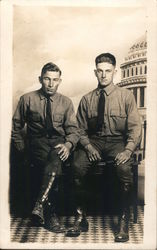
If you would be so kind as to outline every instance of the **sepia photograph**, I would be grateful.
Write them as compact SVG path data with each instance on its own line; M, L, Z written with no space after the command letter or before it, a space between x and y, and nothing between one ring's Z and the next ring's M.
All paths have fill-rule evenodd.
M157 19L155 13L157 9L157 2L153 0L149 3L143 0L135 1L126 0L110 1L58 1L52 0L8 1L1 0L1 70L2 74L1 81L1 167L0 177L1 181L0 190L1 195L0 218L1 226L0 249L151 249L156 249L156 176L156 152L157 148L156 115L156 99L155 95L157 78L156 69L157 61L156 56L157 50Z

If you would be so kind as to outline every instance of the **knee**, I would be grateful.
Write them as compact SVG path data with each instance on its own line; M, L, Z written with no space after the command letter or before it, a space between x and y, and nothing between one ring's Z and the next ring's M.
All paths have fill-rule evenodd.
M132 171L131 169L131 165L126 163L127 164L121 164L118 166L117 167L117 173L119 180L123 183L129 183L131 184L133 180L132 181L133 177Z
M73 169L73 175L79 178L80 177L84 176L85 175L85 171L83 167L80 163L79 160L74 160L72 165Z

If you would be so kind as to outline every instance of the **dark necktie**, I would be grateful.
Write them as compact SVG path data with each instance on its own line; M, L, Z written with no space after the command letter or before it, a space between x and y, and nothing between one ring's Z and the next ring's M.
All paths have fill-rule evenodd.
M46 126L47 132L50 136L52 129L52 124L51 109L51 101L49 95L47 98L46 113Z
M104 123L104 119L105 103L105 98L104 91L103 88L100 92L100 94L98 106L98 118L97 123L98 127L98 131L102 131L102 127Z

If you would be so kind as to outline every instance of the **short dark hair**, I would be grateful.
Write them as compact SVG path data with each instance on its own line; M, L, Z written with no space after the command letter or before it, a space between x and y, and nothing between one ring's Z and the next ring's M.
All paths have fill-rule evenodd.
M60 73L60 76L62 72L61 71L59 67L53 63L52 62L48 62L50 63L45 64L42 69L41 72L41 78L43 75L44 74L48 71L55 71Z
M99 55L98 55L95 60L96 67L98 63L107 62L113 65L114 67L116 64L116 60L114 56L112 54L108 53L103 53Z

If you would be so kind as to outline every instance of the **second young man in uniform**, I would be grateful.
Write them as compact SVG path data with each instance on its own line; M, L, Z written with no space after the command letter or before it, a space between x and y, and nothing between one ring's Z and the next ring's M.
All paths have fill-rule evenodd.
M77 182L80 186L80 191L83 186L83 180L88 171L93 165L97 161L110 159L114 162L118 178L121 184L121 213L119 219L119 227L118 232L115 237L115 241L120 242L128 241L129 237L128 229L129 215L129 195L132 183L132 173L131 169L132 165L132 154L141 140L141 124L134 97L131 91L114 85L113 80L115 72L116 60L112 54L108 53L103 53L96 57L95 63L96 63L95 75L99 84L95 89L84 96L82 98L79 105L77 115L78 124L81 131L80 145L74 154L74 158L73 163L74 173L77 178ZM81 208L78 203L76 219L72 228L67 231L66 236L78 236L83 231L88 231L88 222L82 207Z

